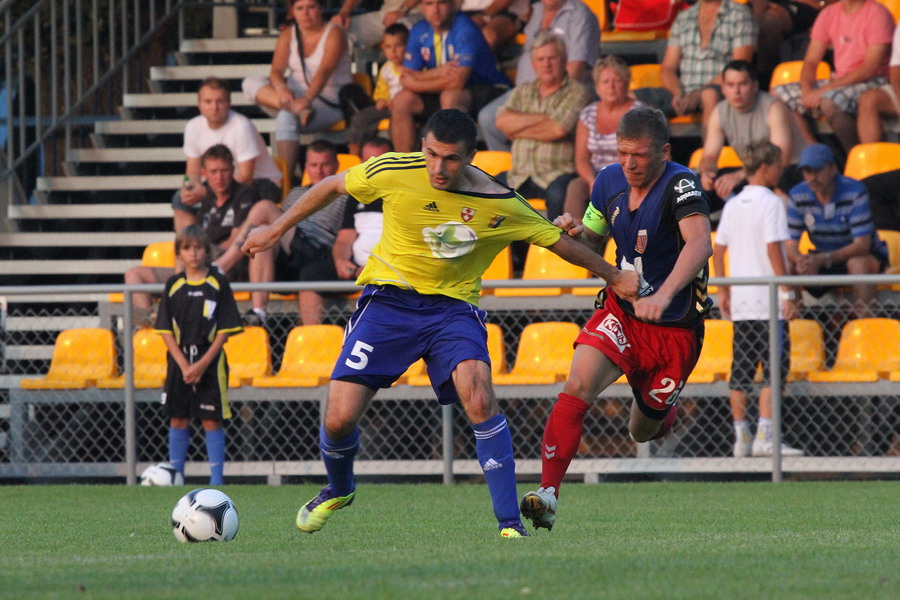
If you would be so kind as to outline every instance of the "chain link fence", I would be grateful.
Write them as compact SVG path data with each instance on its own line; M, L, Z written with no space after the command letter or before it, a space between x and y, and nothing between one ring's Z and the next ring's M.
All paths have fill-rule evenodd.
M788 472L900 472L900 332L900 294L887 285L864 314L870 327L862 328L848 290L840 289L817 300L807 295L799 315L806 331L818 332L818 346L791 330L793 364L780 394L778 429L789 446L803 450L804 456L775 463L770 459L733 457L734 431L728 399L732 327L716 307L707 322L706 350L696 371L699 380L687 382L678 400L680 418L672 434L658 443L635 445L626 433L633 394L625 383L616 383L591 405L579 452L570 472L589 481L617 474L699 472L776 472L782 465ZM103 294L60 295L12 295L7 287L2 315L0 417L0 477L27 478L91 476L133 477L134 469L167 458L168 425L160 401L160 376L164 374L165 351L130 336L124 303L109 303ZM255 376L243 370L229 392L234 417L226 423L227 455L226 475L265 476L275 482L288 475L323 475L317 444L328 371L308 387L281 386L277 374L306 365L333 364L337 345L298 336L301 359L285 361L299 317L295 298L272 300L265 331L268 342L252 355L250 344L229 342L228 355L234 373L254 361L265 365ZM382 475L438 475L452 470L457 475L480 475L470 428L458 406L444 411L435 400L426 375L412 368L396 387L380 392L361 423L360 472ZM496 329L491 344L498 374L524 364L529 326L540 323L584 324L594 310L590 295L563 294L555 296L485 296L482 303ZM573 334L538 340L549 359L564 366L541 383L523 384L497 377L496 391L511 427L520 475L539 474L542 429L567 372ZM323 323L343 327L352 313L354 301L347 293L330 293ZM202 429L194 423L188 475L208 473ZM81 347L77 336L60 349L61 331L109 331L108 341ZM749 389L748 421L757 422L759 382ZM135 355L134 390L130 390L123 377L131 354ZM503 287L524 287L527 283L518 280ZM118 286L116 292L143 288ZM750 347L739 343L738 353Z

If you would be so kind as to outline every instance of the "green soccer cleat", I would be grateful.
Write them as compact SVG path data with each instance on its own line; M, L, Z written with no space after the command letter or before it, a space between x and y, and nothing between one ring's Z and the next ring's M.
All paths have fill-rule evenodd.
M334 513L334 512L352 504L355 496L355 491L346 496L333 496L330 485L322 489L316 497L304 505L297 513L296 525L299 530L310 534L320 530Z

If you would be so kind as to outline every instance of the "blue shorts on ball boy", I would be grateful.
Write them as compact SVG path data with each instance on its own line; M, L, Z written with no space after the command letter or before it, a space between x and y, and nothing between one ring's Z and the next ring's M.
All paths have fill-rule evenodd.
M425 359L429 376L440 403L448 404L459 401L451 376L454 369L462 361L472 359L491 364L487 348L486 313L468 302L440 295L426 295L392 286L367 285L347 326L342 350L330 378L362 384L373 389L390 387L419 357Z

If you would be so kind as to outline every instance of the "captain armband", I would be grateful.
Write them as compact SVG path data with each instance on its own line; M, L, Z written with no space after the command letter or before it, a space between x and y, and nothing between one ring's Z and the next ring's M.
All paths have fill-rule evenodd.
M589 204L583 218L583 226L600 236L606 236L608 232L608 222L601 212L591 204Z

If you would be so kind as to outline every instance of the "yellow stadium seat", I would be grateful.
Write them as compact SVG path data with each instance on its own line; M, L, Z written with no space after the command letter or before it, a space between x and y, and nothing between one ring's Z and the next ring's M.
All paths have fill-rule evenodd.
M825 363L825 351L823 331L821 326L817 321L806 319L796 319L789 322L790 348L790 371L788 375L788 381L796 381L806 379L808 372L823 370Z
M238 387L244 384L250 384L255 377L262 377L271 375L272 366L271 361L269 335L263 327L245 327L243 332L229 337L224 346L229 368L229 387Z
M503 385L553 384L566 379L574 352L573 344L580 331L580 326L569 322L546 322L528 324L521 333L515 363L509 373L493 375L494 384Z
M343 329L335 325L309 325L296 327L289 332L280 370L277 374L270 376L257 376L252 378L252 385L256 387L314 387L327 383L335 362L338 358L343 340Z
M338 173L342 172L354 166L358 165L361 161L359 157L353 154L339 153L338 156ZM310 179L307 173L304 171L301 183L301 185L306 186L310 185Z
M281 172L282 176L282 200L287 196L292 186L292 176L288 169L286 161L281 157L276 155L272 157L274 162Z
M629 88L631 91L643 88L662 87L661 68L661 64L638 64L629 66L631 78L630 79Z
M711 383L715 381L727 379L730 375L733 353L733 326L732 321L709 319L705 323L705 331L704 342L698 362L689 378L687 383Z
M367 95L371 97L374 91L374 87L371 76L364 72L358 72L352 74L353 81L359 85Z
M770 90L776 86L799 82L803 63L802 59L799 61L789 61L783 62L777 65L773 73L770 83ZM816 80L827 80L831 78L831 67L825 62L820 62L817 67L816 76Z
M539 246L531 245L528 249L522 279L527 280L558 279L581 279L589 277L589 272L584 268L571 264L545 248ZM552 288L522 288L516 289L510 288L493 290L495 296L552 296L570 292L569 288L550 287Z
M722 150L719 156L717 165L718 169L742 167L742 162L734 148L730 146L723 146ZM688 166L693 170L699 170L703 152L703 148L698 148L691 155Z
M146 389L161 388L164 384L167 372L167 349L161 335L150 329L145 328L137 331L133 337L134 367L134 385L136 389ZM125 377L123 373L117 377L98 379L96 386L102 389L122 389L125 385Z
M22 379L21 384L22 389L37 390L68 389L82 389L95 384L98 379L112 377L117 373L116 354L113 334L110 330L97 328L78 328L62 331L56 339L49 369L46 375L40 378Z
M858 144L850 150L844 170L845 175L854 179L860 180L873 175L890 171L900 169L900 144L896 143L880 142L876 143Z
M490 175L495 176L511 169L512 163L511 153L506 151L498 151L482 150L475 153L472 164Z
M716 275L714 267L714 262L711 256L708 262L709 270L709 277L712 278L717 276L724 277L728 277L729 253L725 253L725 263L726 273ZM707 289L707 294L716 294L718 290L717 286L709 285ZM711 234L711 243L713 247L715 246L716 234L714 230Z
M831 370L819 370L808 373L808 380L812 382L873 382L882 377L887 378L892 370L900 369L900 321L882 318L852 320L845 325L842 331L835 363Z
M389 118L385 118L380 121L378 125L378 130L381 131L389 131L390 129L390 120Z
M410 380L418 378L425 377L425 381L423 384L420 379L416 385L429 385L426 369L426 364L424 359L419 359L408 367L406 371L397 379L393 385L397 385L410 383Z
M481 280L507 280L513 278L513 268L510 248L507 246L497 255L483 275ZM494 289L486 289L482 288L482 295L488 295L493 294Z
M150 267L157 267L174 268L175 264L175 260L174 241L163 241L152 243L145 247L142 255L141 266ZM120 303L124 301L124 293L110 293L108 296L108 301L114 303Z
M888 248L890 266L894 267L900 267L900 231L888 230L876 230L880 239L884 240Z
M506 351L503 339L503 332L499 325L491 323L486 324L487 332L487 345L489 354L491 361L491 371L492 375L496 375L505 372L506 360ZM415 386L424 386L431 385L430 379L425 369L424 361L420 361L422 365L421 373L408 377L408 384Z
M896 0L876 0L880 3L886 7L891 13L895 23L895 25L900 23L900 1Z

